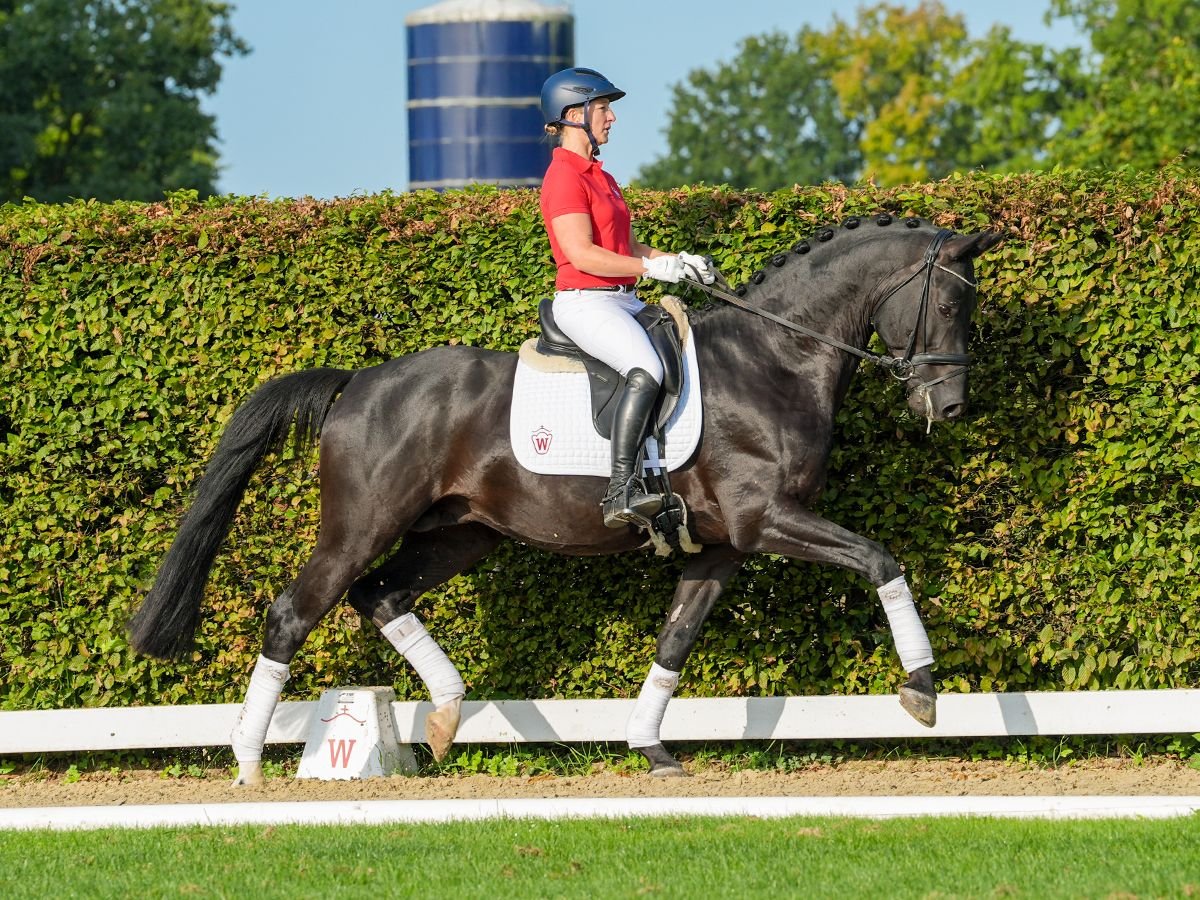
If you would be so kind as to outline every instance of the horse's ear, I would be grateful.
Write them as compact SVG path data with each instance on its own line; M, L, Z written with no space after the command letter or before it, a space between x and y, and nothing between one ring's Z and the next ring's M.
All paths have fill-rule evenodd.
M992 231L982 231L972 235L957 235L947 241L947 253L952 261L961 261L973 258L978 256L1000 243L1005 237L1004 232Z

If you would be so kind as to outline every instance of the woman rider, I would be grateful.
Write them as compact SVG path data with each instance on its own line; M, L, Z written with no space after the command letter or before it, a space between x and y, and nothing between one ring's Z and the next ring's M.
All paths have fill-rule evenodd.
M669 254L640 243L632 231L630 214L615 179L603 170L598 154L616 120L610 104L626 95L598 72L589 68L569 68L552 75L541 88L541 105L547 132L559 140L541 188L541 209L557 270L553 315L560 329L585 352L605 363L625 377L625 386L616 406L611 437L612 477L602 502L605 525L613 529L654 516L662 506L661 496L647 494L639 474L639 451L663 376L662 365L644 329L633 317L646 306L637 297L634 284L641 275L674 284L684 277L710 284L715 278L705 258L687 253Z

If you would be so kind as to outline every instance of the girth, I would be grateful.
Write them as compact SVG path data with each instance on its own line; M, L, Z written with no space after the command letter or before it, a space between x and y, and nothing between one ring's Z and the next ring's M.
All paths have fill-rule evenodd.
M568 357L580 361L587 370L591 400L593 423L598 433L605 438L610 438L616 403L626 379L609 366L585 353L558 327L553 318L551 297L541 300L538 310L541 329L536 348L543 355ZM664 375L654 412L652 432L661 441L662 430L678 404L683 387L683 352L678 327L672 316L660 306L648 305L635 317L645 330L662 363Z

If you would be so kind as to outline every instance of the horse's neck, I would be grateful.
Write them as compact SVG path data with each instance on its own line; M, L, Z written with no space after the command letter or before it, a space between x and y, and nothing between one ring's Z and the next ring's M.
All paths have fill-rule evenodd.
M882 275L869 260L869 248L860 246L841 256L834 256L810 263L805 259L792 259L782 268L768 275L765 283L746 296L750 304L862 350L870 339L872 290Z
M822 404L832 415L839 408L860 359L835 347L797 333L776 322L730 305L714 312L705 320L718 367L744 366L754 373L755 391L770 390L785 395L795 391ZM745 302L850 346L865 349L871 335L870 295L875 278L862 279L862 269L852 265L808 267L796 260L791 271L768 274L766 282L756 290L748 291Z

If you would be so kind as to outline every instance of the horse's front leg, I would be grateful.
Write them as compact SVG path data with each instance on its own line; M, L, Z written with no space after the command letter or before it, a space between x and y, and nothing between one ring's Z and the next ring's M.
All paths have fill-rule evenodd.
M931 728L936 722L936 696L930 668L934 660L930 643L915 606L910 589L894 557L882 546L816 515L795 501L786 500L772 505L770 511L746 516L729 528L734 546L744 551L773 553L807 561L832 564L858 573L876 588L886 615L900 661L909 677L898 693L901 706L921 724Z
M630 747L640 752L650 763L650 774L658 778L684 775L682 767L662 744L659 734L666 707L676 687L685 661L697 640L703 624L726 583L741 565L746 555L727 545L708 545L697 555L689 558L673 598L668 616L659 634L655 661L644 683L627 726L627 739Z

